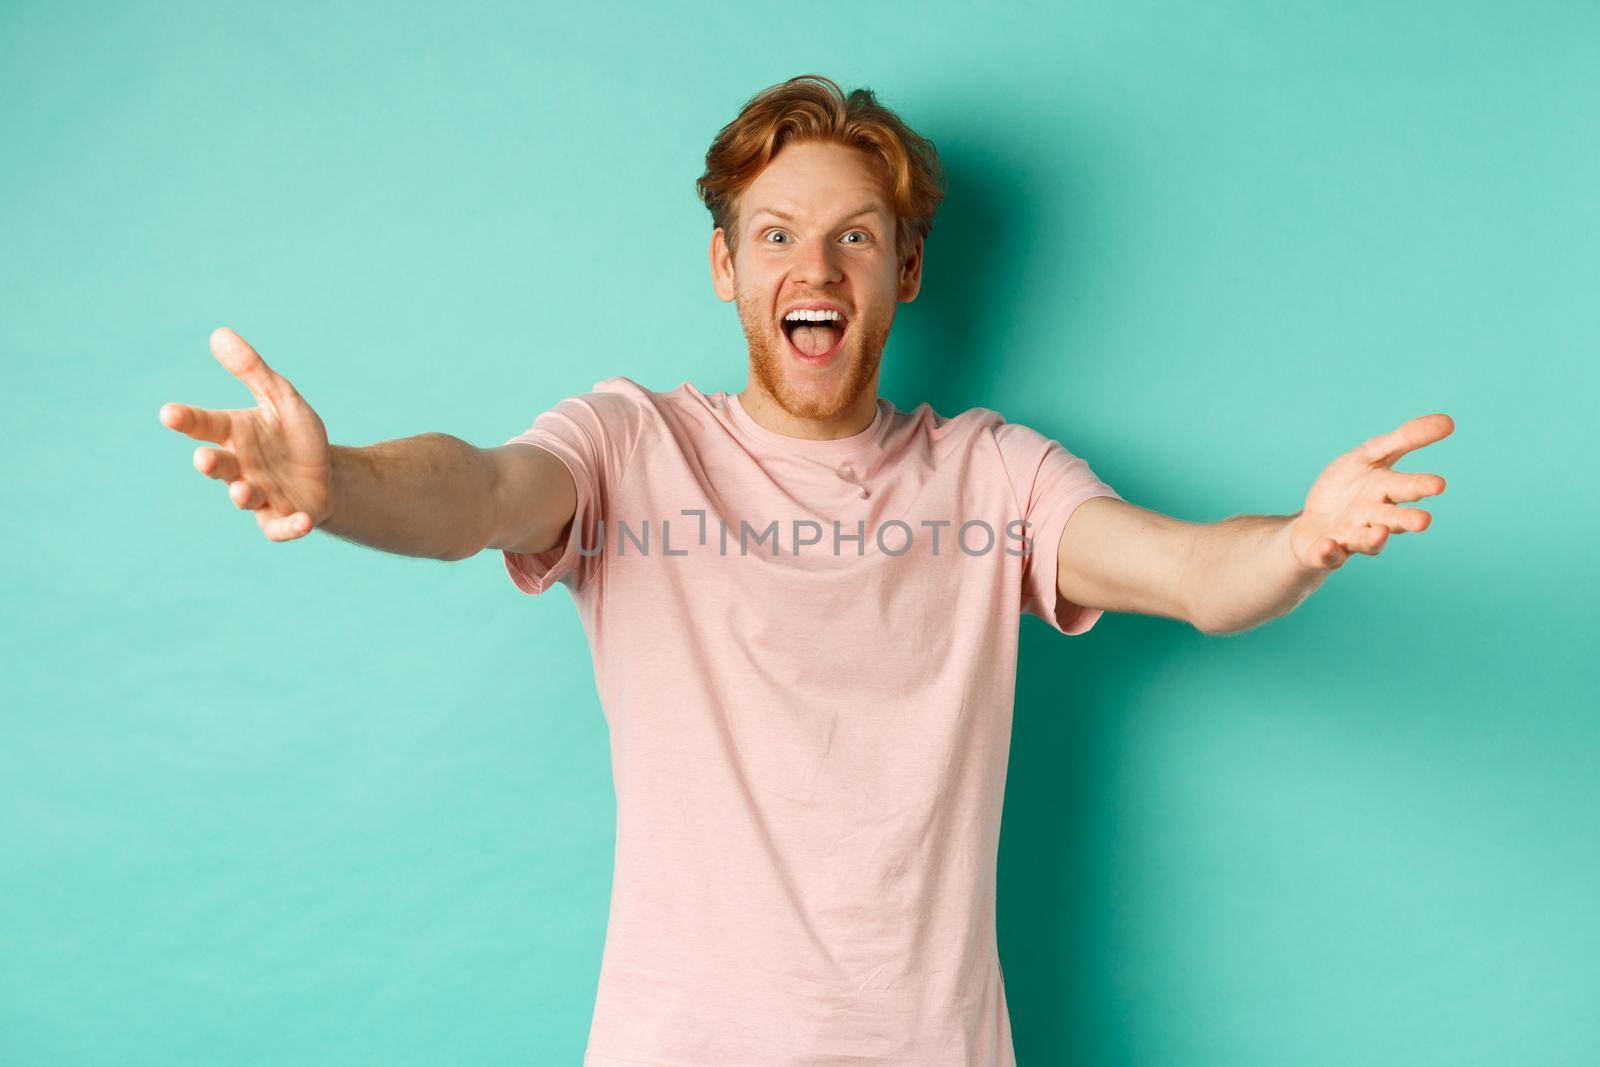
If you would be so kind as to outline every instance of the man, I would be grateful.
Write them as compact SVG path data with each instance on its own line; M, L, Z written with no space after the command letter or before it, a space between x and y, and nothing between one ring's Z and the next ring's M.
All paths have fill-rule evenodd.
M743 392L651 391L622 376L562 401L498 449L433 434L361 448L333 447L312 408L231 330L212 334L213 354L254 392L260 408L226 413L164 405L164 425L223 447L197 449L194 463L279 542L319 529L388 551L453 560L500 548L512 581L531 595L565 583L587 631L610 736L618 805L613 901L585 1063L606 1067L824 1064L1011 1065L1014 1059L994 927L995 865L1012 713L1019 616L1031 612L1064 634L1084 634L1106 610L1166 615L1213 634L1243 630L1291 610L1353 553L1378 555L1390 534L1427 528L1428 513L1397 505L1444 491L1440 476L1392 471L1396 459L1451 432L1447 415L1419 417L1336 458L1313 484L1301 512L1194 525L1129 504L1059 443L982 407L944 418L924 404L907 413L878 396L879 362L898 303L914 299L942 181L934 149L863 89L847 96L829 79L806 75L758 93L714 141L698 188L714 219L709 259L716 295L737 305L750 352Z

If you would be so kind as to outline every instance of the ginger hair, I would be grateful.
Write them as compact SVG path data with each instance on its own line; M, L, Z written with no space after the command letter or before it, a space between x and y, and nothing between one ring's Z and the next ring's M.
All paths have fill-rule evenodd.
M734 120L720 130L705 157L705 172L696 182L696 191L712 215L713 226L722 228L732 255L737 244L738 196L787 144L807 141L837 144L864 150L876 163L895 217L895 248L902 259L931 229L936 211L945 194L945 175L933 142L917 134L893 111L879 103L871 89L858 87L847 95L831 78L807 73L769 87L748 100Z

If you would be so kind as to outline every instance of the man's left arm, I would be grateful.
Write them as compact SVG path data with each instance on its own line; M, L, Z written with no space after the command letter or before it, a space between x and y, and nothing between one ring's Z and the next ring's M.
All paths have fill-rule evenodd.
M1353 554L1379 555L1391 533L1420 532L1428 527L1432 517L1422 509L1397 506L1444 492L1445 480L1437 474L1394 472L1392 465L1409 452L1438 441L1453 432L1454 422L1445 414L1414 418L1391 432L1374 437L1336 458L1313 483L1301 512L1282 516L1242 515L1215 523L1187 523L1111 497L1091 498L1079 506L1065 526L1058 547L1057 584L1062 598L1086 607L1178 618L1211 635L1243 631L1293 610Z

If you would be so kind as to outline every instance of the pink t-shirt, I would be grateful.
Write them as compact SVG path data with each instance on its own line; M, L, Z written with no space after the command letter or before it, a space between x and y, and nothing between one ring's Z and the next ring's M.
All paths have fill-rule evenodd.
M995 934L996 860L1012 718L1020 613L1032 613L1067 635L1089 631L1101 613L1058 598L1056 551L1065 522L1085 499L1119 495L1057 442L983 407L942 418L925 403L906 413L879 397L874 423L851 437L826 441L798 439L759 426L730 392L703 394L687 382L661 393L616 376L559 403L512 440L543 446L565 462L577 483L577 510L567 541L543 554L504 553L517 588L536 595L559 581L570 590L589 640L601 705L609 728L617 817L612 901L585 1063L589 1067L787 1067L877 1063L943 1067L1009 1067L1015 1061Z

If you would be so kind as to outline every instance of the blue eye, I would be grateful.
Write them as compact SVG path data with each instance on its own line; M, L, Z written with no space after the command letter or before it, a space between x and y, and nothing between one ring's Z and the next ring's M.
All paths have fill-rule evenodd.
M788 243L787 239L788 235L783 231L774 229L766 232L763 236L763 243ZM864 240L849 243L861 244L871 240L871 236L868 232L860 230L854 230L847 233L844 237L859 236ZM782 241L772 240L777 237L786 238Z

